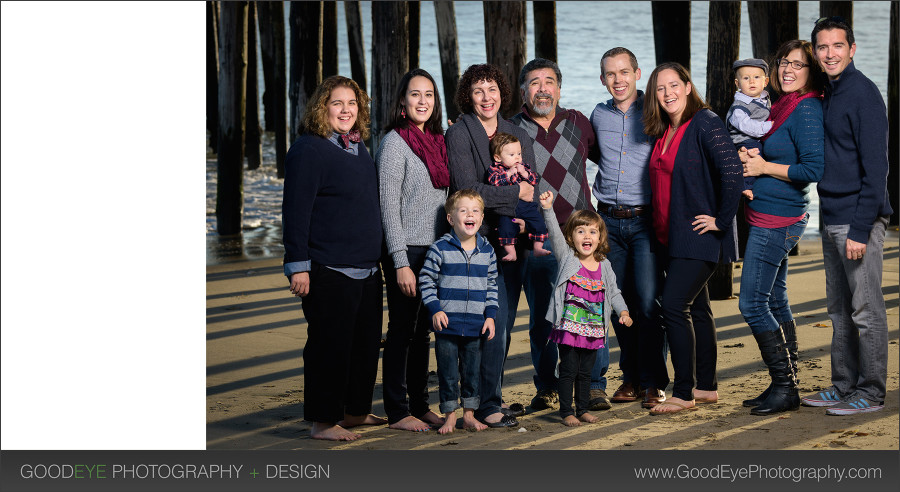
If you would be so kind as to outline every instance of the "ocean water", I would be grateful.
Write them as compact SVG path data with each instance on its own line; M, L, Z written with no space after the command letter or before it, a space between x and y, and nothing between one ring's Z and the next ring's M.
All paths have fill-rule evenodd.
M625 46L635 53L645 78L637 83L640 90L656 63L650 2L602 2L558 1L556 7L559 64L562 72L561 105L589 114L597 103L609 99L609 94L600 82L600 59L605 51L616 46ZM276 177L273 140L270 134L265 136L263 144L263 165L257 170L245 171L243 232L241 237L219 237L215 231L216 160L208 154L206 166L207 187L207 262L212 263L242 258L277 257L284 253L281 243L281 219L282 181ZM889 36L889 2L855 1L854 6L854 30L857 46L855 66L875 82L887 101L887 63ZM482 2L454 2L461 69L485 61L483 7ZM732 83L732 81L707 81L705 76L708 35L708 2L691 2L691 69L694 82L700 93L705 95L707 83ZM420 66L431 73L440 86L442 80L433 2L421 2ZM347 76L351 75L343 2L338 3L338 42L339 74ZM799 35L806 40L819 14L819 2L799 1ZM371 2L361 2L368 83L372 82L371 23ZM752 57L752 52L746 2L742 2L740 49L740 58ZM528 1L526 23L527 60L534 57L532 6ZM814 191L807 236L818 234L818 201ZM264 83L261 66L258 75L261 96ZM589 165L588 171L591 181L596 173L596 165ZM449 97L441 93L445 106ZM285 2L286 21L289 8ZM265 111L260 100L260 112Z

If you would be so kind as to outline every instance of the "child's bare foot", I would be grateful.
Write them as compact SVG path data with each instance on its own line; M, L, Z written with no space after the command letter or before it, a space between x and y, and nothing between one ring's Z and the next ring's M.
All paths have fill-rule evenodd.
M323 422L314 422L310 432L313 439L340 441L353 441L359 439L362 435L348 431L339 425Z
M444 424L445 420L441 416L430 410L423 415L418 419L428 424L435 425L440 425Z
M480 431L484 430L488 428L488 426L478 421L474 416L474 410L470 412L468 411L464 412L463 421L463 428L467 430Z
M452 433L455 429L457 417L455 412L450 412L445 415L444 423L438 430L439 434L443 435L445 434Z
M543 256L547 256L553 253L552 252L543 248L543 241L534 241L533 246L534 247L533 251L533 255L538 257Z
M573 415L569 415L564 418L562 422L565 425L571 427L576 427L581 425L581 422Z
M503 247L507 254L500 261L508 261L513 262L517 260L517 256L515 246L514 244L508 244L503 246Z
M416 432L421 432L431 430L431 426L416 417L408 416L393 424L389 424L389 428L399 430L404 430Z
M587 412L583 413L579 418L582 422L589 423L593 423L598 422L599 418Z
M387 419L375 416L371 414L356 416L345 414L344 419L338 422L337 425L346 428L350 428L361 425L384 425L388 423Z

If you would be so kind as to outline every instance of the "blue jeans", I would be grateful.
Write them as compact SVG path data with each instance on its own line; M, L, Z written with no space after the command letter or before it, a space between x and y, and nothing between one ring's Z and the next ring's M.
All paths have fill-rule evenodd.
M794 224L779 228L766 228L750 225L744 258L740 286L739 309L754 334L779 330L779 325L793 319L786 289L789 251L797 244L805 229L808 221L808 215Z
M435 350L439 383L440 411L444 413L452 412L461 407L459 401L461 396L463 409L477 409L480 402L479 394L481 353L482 339L478 337L470 337L454 335L445 335L435 331Z
M846 243L849 225L827 225L822 234L823 255L826 277L827 311L833 326L833 336L831 346L831 373L832 383L841 399L847 399L854 395L865 398L871 402L881 402L885 400L888 353L888 331L886 311L882 288L884 236L888 218L879 216L870 231L863 259L851 260L846 257Z
M652 214L646 214L628 219L619 219L600 213L608 229L608 239L610 250L607 256L616 275L616 282L623 295L635 324L631 327L624 327L618 323L618 315L613 316L612 323L620 350L620 368L623 374L623 382L629 382L642 388L665 389L669 382L665 364L667 355L666 339L662 328L659 298L662 284L661 271L657 259L657 244L652 225ZM606 374L609 364L609 343L598 351L591 379L591 389L606 389Z
M511 340L511 330L515 321L515 317L521 285L522 259L515 262L506 262L498 261L498 312L495 321L495 336L490 340L484 340L482 349L480 369L480 405L475 413L475 417L482 420L491 415L500 412L502 401L502 385L503 371ZM502 247L495 246L495 253L498 257L502 257Z

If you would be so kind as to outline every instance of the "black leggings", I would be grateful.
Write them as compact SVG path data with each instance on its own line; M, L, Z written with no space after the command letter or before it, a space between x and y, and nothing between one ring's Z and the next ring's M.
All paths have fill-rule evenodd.
M579 417L589 410L591 372L597 356L597 349L580 348L559 343L560 362L559 367L559 392L560 414L562 418L572 415ZM573 387L574 387L575 413L572 409Z
M693 400L693 389L696 381L696 389L711 391L717 390L716 367L716 338L715 325L706 284L716 268L716 263L700 260L669 257L667 272L662 294L662 308L674 372L673 396L688 401Z

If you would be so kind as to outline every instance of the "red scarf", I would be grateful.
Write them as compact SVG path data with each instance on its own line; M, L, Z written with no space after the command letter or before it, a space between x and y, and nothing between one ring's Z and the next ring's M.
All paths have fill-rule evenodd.
M426 164L433 186L437 189L449 187L450 183L447 155L444 136L440 134L436 134L429 132L423 133L416 125L408 124L404 127L398 127L394 129L406 143L417 157L418 157Z
M801 95L796 91L784 95L777 100L772 106L768 121L774 121L772 128L759 140L764 141L776 131L786 120L801 101L807 98L816 97L822 100L823 94L818 91L811 91Z

